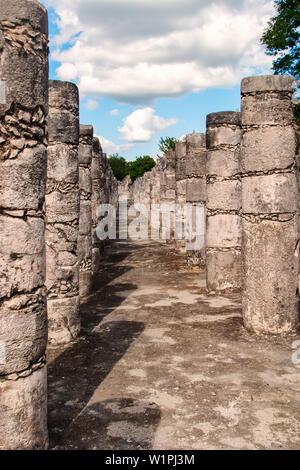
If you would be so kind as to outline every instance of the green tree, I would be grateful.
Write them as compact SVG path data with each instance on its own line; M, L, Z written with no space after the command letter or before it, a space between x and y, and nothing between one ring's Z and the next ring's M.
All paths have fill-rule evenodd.
M169 151L174 151L177 143L180 141L174 137L165 137L164 139L162 136L159 142L159 150L164 153L166 153Z
M300 81L300 0L275 0L275 4L277 12L276 16L272 17L268 23L268 27L264 32L261 38L261 43L266 46L266 54L274 56L273 69L275 74L290 74L294 76L296 80ZM298 126L300 124L300 104L296 104L295 109L295 115ZM300 87L299 85L298 92Z
M130 175L131 181L133 182L138 178L142 176L146 172L151 170L155 165L155 161L152 157L148 156L143 156L136 158L136 160L131 162L127 162L126 165L126 175Z
M110 165L112 169L114 175L119 181L123 180L126 175L126 162L125 158L116 153L117 154L110 155L108 159Z

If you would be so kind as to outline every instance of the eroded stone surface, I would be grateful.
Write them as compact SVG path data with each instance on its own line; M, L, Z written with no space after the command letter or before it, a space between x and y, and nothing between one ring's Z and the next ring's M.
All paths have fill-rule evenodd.
M79 123L79 94L76 85L66 82L50 81L49 88L49 136L46 204L47 225L46 230L46 248L47 264L46 285L48 292L48 318L49 342L53 344L67 343L73 340L79 334L80 326L78 297L79 289L79 268L77 242L78 234L80 202L79 187L78 161Z
M168 245L143 242L117 243L103 259L98 279L98 290L82 307L84 337L75 343L71 349L58 349L49 351L49 425L52 449L106 449L111 450L170 449L298 449L300 421L299 406L299 367L292 364L292 342L299 338L257 337L249 333L242 325L240 296L236 294L205 295L205 271L187 271L185 258L177 253L171 253Z
M242 205L242 186L239 175L240 167L241 121L241 113L228 112L212 113L207 116L207 146L208 150L207 173L207 230L206 234L207 240L207 286L209 291L235 291L240 290L242 281L242 270L241 234L242 230L240 212Z
M48 30L46 9L37 1L27 0L0 0L0 79L5 92L0 107L0 279L0 339L5 356L1 358L0 373L0 449L44 449L47 445L46 375L44 366L47 329L45 278L44 206L46 178L46 156L47 134L46 121L48 108Z
M292 123L294 119L292 105L293 82L292 77L280 76L282 77L252 77L242 81L242 121L243 131L242 166L242 201L244 276L243 311L245 325L257 333L285 334L296 330L298 323L297 298L297 281L299 266L297 243L298 243L298 190L295 172L295 130ZM267 174L253 174L254 165L256 172L267 172ZM277 149L271 152L276 144ZM253 159L253 147L255 155Z

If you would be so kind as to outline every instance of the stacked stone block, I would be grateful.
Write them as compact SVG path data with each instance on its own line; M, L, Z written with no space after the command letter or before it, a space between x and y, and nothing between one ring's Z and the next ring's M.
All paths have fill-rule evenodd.
M48 443L47 428L47 394L45 356L47 340L46 291L45 286L45 246L44 237L45 225L43 209L46 183L46 120L48 109L48 49L47 10L36 0L0 0L0 209L0 414L0 449L45 449Z
M182 228L176 230L180 236L180 230L182 230L182 234L184 235L184 214L183 210L186 203L187 177L186 170L186 166L187 146L185 141L176 144L175 153L175 201L177 206L181 208L179 212L175 214L175 224ZM175 239L175 244L176 248L182 252L186 253L186 243L184 239Z
M93 149L93 127L88 125L80 125L79 150L78 148L79 164L79 177L80 199L79 237L78 242L79 270L79 292L81 298L85 297L90 294L92 283L92 201L92 186L91 169Z
M80 201L79 196L78 173L79 114L79 94L76 85L67 82L49 81L49 107L48 130L49 137L48 152L46 203L47 224L46 229L46 256L47 260L46 281L48 296L47 300L49 341L50 344L65 344L73 340L78 336L80 329L79 306L79 268L77 252Z
M241 183L239 175L240 167L241 119L240 113L230 112L220 112L207 115L207 147L208 151L207 168L207 283L208 291L237 291L241 290L242 270L241 237L242 232L240 211L242 203L241 196Z
M170 232L162 233L163 241L169 242L174 239L174 224L175 188L175 151L170 151L165 153L161 163L160 180L160 203L162 206L162 217L164 217L163 213L166 212L165 217L170 220Z
M243 314L245 326L256 333L285 334L294 331L298 325L297 294L298 258L294 255L298 240L297 215L298 191L295 170L295 148L296 144L292 101L291 100L294 87L294 78L287 76L263 76L246 78L242 82L242 121L243 137L241 153L243 240L242 244L244 264Z
M197 133L193 133L186 136L186 175L187 179L186 194L186 202L195 206L203 206L205 215L206 199L206 161L207 157L206 146L206 138L205 134ZM189 266L199 266L204 267L206 262L206 249L204 244L200 250L187 250L187 262ZM205 241L205 219L198 221L199 226L201 225L203 233L203 244ZM194 231L196 228L196 221L194 215ZM200 237L200 233L196 236Z
M151 237L155 239L159 239L160 235L160 219L159 210L158 206L160 205L161 185L161 174L162 168L163 162L162 164L162 159L159 159L154 167L151 172L150 194L151 214L150 224L151 226Z

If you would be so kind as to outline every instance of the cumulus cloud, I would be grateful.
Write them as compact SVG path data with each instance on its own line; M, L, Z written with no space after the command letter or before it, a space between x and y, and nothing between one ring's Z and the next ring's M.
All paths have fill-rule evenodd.
M54 42L56 49L53 53L53 58L62 63L57 72L60 78L67 80L76 73L81 93L98 97L107 97L131 104L145 105L160 97L177 97L192 92L200 91L208 87L223 87L236 85L244 75L269 71L272 58L265 55L259 43L259 38L274 10L274 0L184 0L92 0L47 0L54 6L59 17L58 25L60 32ZM63 48L63 43L71 43L71 47Z
M155 133L164 129L177 123L177 119L166 119L162 117L155 115L155 109L148 107L147 108L141 109L136 110L123 120L123 126L118 128L120 135L120 139L130 141L130 142L141 143L149 142L153 137Z
M102 136L98 136L99 139L104 153L107 153L108 156L117 153L121 154L126 152L132 149L134 145L135 144L123 144L119 145L107 139Z
M64 62L63 64L56 69L56 72L59 78L63 80L69 81L70 80L74 80L76 79L78 75L76 67L73 63Z

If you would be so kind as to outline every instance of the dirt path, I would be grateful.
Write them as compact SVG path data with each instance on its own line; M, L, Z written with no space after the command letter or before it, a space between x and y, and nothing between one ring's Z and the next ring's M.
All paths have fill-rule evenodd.
M82 306L83 331L80 339L67 349L53 349L49 351L49 422L51 447L59 449L300 449L300 367L292 364L292 343L300 337L281 339L255 337L245 331L242 325L239 296L205 296L205 273L201 271L186 271L180 255L171 254L168 245L140 242L135 244L115 243L103 263L103 269L95 283L99 290Z

